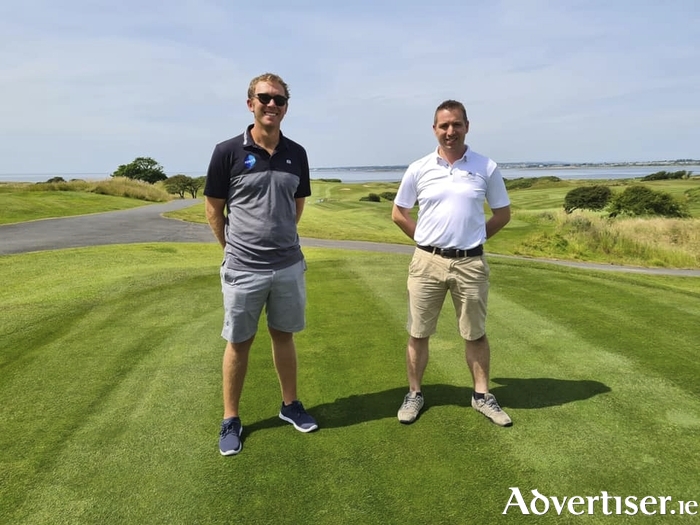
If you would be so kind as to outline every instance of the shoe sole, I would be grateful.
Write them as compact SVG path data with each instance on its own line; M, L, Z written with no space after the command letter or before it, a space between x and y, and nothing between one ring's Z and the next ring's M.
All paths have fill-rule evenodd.
M307 428L299 427L292 419L288 418L285 416L280 412L279 414L279 418L286 422L287 422L293 425L295 429L301 432L306 433L311 432L319 428L317 424L312 426L312 427Z
M501 427L509 427L513 426L513 422L511 421L507 423L503 424L497 422L493 419L487 415L481 412L476 408L472 407L476 411L487 419L494 424Z
M220 454L223 456L230 456L238 454L242 449L242 441L238 449L236 450L226 451L222 451L220 448ZM240 430L238 436L239 436L239 440L242 433L243 428L241 425Z
M418 419L420 414L417 414L414 418L410 419L402 419L398 418L398 420L401 424L408 425L414 423Z

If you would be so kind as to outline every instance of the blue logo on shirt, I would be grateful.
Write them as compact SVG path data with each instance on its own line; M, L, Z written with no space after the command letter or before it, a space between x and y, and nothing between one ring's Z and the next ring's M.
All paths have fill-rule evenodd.
M252 154L248 154L245 159L244 163L247 169L252 169L256 162L256 159Z

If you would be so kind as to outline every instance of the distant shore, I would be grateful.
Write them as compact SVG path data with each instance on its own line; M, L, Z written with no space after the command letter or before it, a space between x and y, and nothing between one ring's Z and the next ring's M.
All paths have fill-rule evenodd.
M545 171L547 175L555 175L567 179L603 179L638 178L660 170L672 171L679 170L688 170L700 175L700 160L688 159L680 159L671 161L579 163L541 162L498 163L505 178L534 177ZM311 179L332 178L340 179L344 182L395 182L400 180L407 167L400 165L384 165L382 166L360 166L311 168ZM110 179L111 173L0 173L0 183L29 183L44 182L53 177L61 177L67 180L79 179L89 181ZM204 172L177 172L193 177L204 176ZM168 172L168 177L177 174Z

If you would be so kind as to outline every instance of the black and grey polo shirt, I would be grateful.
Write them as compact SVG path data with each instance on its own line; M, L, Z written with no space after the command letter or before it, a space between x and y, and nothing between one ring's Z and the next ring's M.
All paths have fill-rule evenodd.
M309 168L307 154L302 146L280 134L280 142L272 156L264 149L255 144L250 134L251 126L241 135L220 143L215 147L207 173L204 195L227 200L227 212L225 265L231 269L273 270L287 267L303 259L296 227L296 208L295 199L311 195Z

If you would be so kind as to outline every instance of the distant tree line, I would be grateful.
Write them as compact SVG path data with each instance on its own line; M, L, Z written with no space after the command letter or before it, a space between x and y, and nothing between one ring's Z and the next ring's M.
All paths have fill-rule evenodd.
M686 179L691 177L693 171L685 170L681 170L672 172L662 171L653 173L642 178L642 181L667 180Z
M169 177L165 174L163 167L157 161L150 157L138 157L129 164L120 165L115 172L111 174L111 177L124 177L129 179L142 181L151 184L162 181L167 192L184 198L187 193L193 198L196 198L199 191L204 185L206 177L197 177L193 178L183 174L179 174Z

